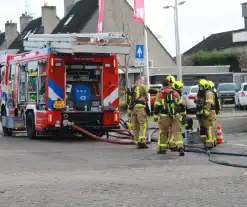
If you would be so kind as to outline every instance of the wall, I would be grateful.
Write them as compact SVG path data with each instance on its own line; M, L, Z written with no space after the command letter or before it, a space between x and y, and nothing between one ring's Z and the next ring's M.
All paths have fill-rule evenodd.
M233 81L233 77L232 73L229 72L229 66L184 66L182 67L183 77L183 81L188 85L193 85L198 83L199 79L206 78L204 79L209 79L216 82L231 82ZM177 77L176 72L176 67L153 67L155 68L150 68L150 83L153 84L158 84L162 83L162 82L166 76L171 75ZM133 85L134 83L135 77L141 74L143 72L138 68L129 68L129 85ZM124 76L123 71L119 70L119 73L123 76ZM243 76L243 73L239 75ZM236 73L235 76L237 75ZM124 85L122 86L125 87Z
M134 65L135 61L135 44L144 44L144 31L143 24L139 23L134 20L134 12L128 3L124 0L105 0L105 10L104 17L103 32L123 32L127 33L131 37L130 42L132 46L129 61L128 60L130 66ZM162 46L158 41L152 34L149 30L148 33L149 58L149 60L153 60L154 66L174 66L175 64L171 57ZM91 21L97 24L98 16L98 12L92 17ZM89 23L81 30L84 32L91 31ZM119 61L121 65L125 65L124 62L124 57L120 56Z
M183 81L186 86L197 85L200 79L204 79L213 81L216 85L220 83L233 82L233 73L225 73L217 74L217 76L214 74L210 74L204 73L206 74L189 74L183 75ZM152 77L151 83L154 84L161 84L164 79L167 76L162 75L163 76L159 75Z
M64 0L64 16L68 13L75 3L79 1L80 0Z
M64 0L64 17L66 15L73 6L74 2L74 0Z

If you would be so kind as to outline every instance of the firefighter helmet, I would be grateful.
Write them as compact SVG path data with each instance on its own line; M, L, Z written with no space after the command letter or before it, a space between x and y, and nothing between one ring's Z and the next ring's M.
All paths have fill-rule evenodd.
M208 86L211 90L212 89L216 86L215 85L212 81L208 81Z
M199 82L199 86L201 86L205 89L209 88L208 87L208 84L207 80L203 79L202 78Z
M173 84L172 88L176 90L181 90L182 89L184 85L182 81L175 81Z
M174 83L176 80L174 76L170 75L165 78L171 83Z

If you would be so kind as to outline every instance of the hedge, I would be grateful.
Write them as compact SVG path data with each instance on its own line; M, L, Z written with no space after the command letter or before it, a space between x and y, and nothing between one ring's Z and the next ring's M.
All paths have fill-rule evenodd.
M196 66L201 66L220 65L230 65L230 72L239 72L241 71L239 59L241 53L230 51L226 50L228 51L209 51L211 52L200 51L196 53L192 54L193 65Z

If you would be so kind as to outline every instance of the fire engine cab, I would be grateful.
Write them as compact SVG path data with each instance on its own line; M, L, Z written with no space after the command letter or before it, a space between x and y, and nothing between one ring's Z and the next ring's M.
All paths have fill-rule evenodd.
M14 131L26 131L28 137L32 139L38 136L47 135L55 135L76 132L73 128L73 124L92 132L99 136L103 135L110 130L119 128L120 119L118 110L119 104L119 91L118 86L119 82L118 65L118 54L124 55L128 55L130 51L130 47L127 37L120 33L100 33L95 34L45 34L41 35L37 34L30 35L24 43L25 50L30 52L14 55L7 55L5 69L2 73L4 77L1 110L3 133L10 137Z

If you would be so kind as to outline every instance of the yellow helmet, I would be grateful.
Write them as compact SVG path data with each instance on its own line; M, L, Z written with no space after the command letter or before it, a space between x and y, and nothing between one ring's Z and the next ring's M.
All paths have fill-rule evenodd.
M175 81L172 86L173 89L177 90L181 90L182 89L184 85L182 81Z
M208 81L208 84L209 88L213 89L215 86L215 85L212 81Z
M176 80L174 76L170 75L165 78L171 83L174 83Z
M205 89L209 88L208 87L208 81L204 79L201 79L199 82L199 86L201 86Z

